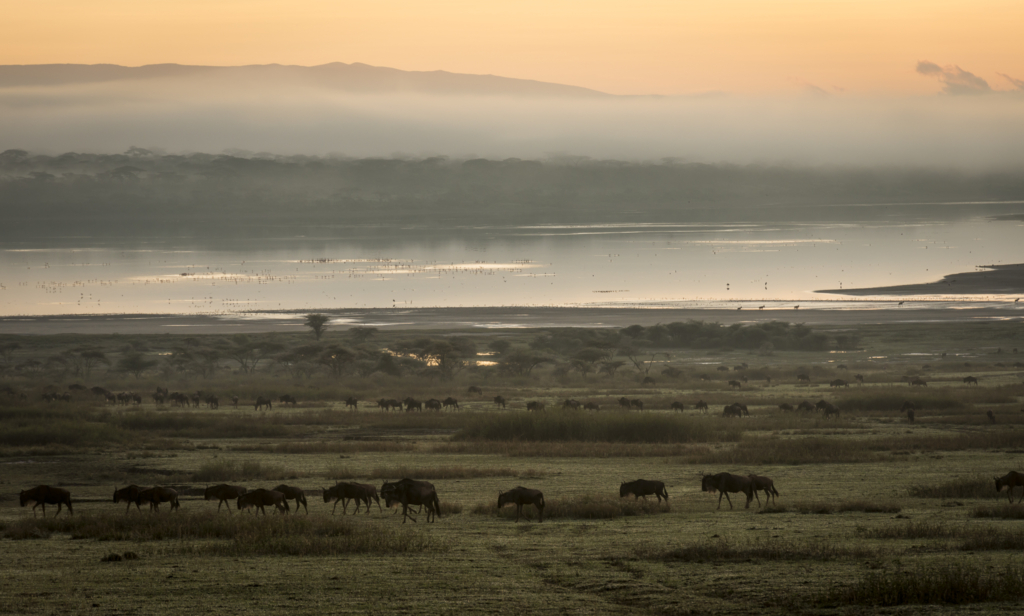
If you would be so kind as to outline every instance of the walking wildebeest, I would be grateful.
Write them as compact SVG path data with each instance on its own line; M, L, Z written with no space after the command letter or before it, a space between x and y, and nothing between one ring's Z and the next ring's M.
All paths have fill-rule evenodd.
M968 386L972 384L974 385L978 385L978 379L975 377L971 376L967 376L962 379L964 384L968 385Z
M742 385L739 381L735 380L730 380L727 385L731 388L741 389Z
M233 486L226 484L220 484L215 486L207 487L204 492L204 500L211 501L209 500L218 499L218 514L222 505L228 501L236 499L247 492L246 488L239 486ZM230 504L228 504L227 512L231 513L230 508Z
M630 401L631 406L636 408L640 410L644 410L644 404L642 400L638 399L634 399Z
M794 411L794 407L790 404L786 403L783 403L778 405L779 410L785 412L792 412Z
M809 383L810 379L809 375L805 374L798 374L797 377L797 381L800 382L805 382Z
M268 410L272 410L272 405L271 400L262 396L258 396L255 402L254 406L256 411L260 411L262 407L266 407Z
M390 507L393 502L400 502L403 506L403 524L409 519L416 521L409 513L409 505L423 505L427 507L427 523L431 522L431 513L435 521L439 517L440 503L433 484L423 481L418 481L404 478L396 482L384 482L380 491L381 496L385 499L386 506Z
M718 509L720 509L721 499L724 494L730 505L731 510L733 507L728 492L736 493L741 492L747 496L746 508L749 508L750 503L753 499L753 483L750 478L723 472L712 475L702 475L702 491L707 492L719 491L720 495L718 505Z
M35 517L35 508L42 505L42 514L45 518L45 504L58 504L58 510L54 517L58 516L64 504L67 506L70 515L73 515L71 496L69 491L61 488L52 487L45 485L40 485L34 488L20 492L20 507L26 506L29 502L33 503L32 511Z
M663 498L668 501L668 495L663 482L654 480L649 480L640 479L630 482L624 482L620 484L620 499L631 494L635 496L636 501L642 496L646 501L646 496L652 494L657 496L660 505Z
M695 404L695 408L703 413L708 413L709 407L707 403L701 399Z
M520 486L505 492L499 492L498 503L498 509L502 508L505 504L515 504L517 508L516 523L520 518L523 505L530 504L534 505L537 509L539 513L539 522L543 522L543 512L545 505L544 497L541 491L534 489L530 489Z
M994 414L992 410L987 410L986 415L989 420L992 424L996 423L996 419Z
M838 418L840 413L840 409L831 403L826 402L821 408L824 418L826 419L833 415Z
M796 410L799 412L811 412L815 410L815 406L808 401L804 400L799 403Z
M442 402L439 400L431 398L424 402L424 406L426 410L431 411L442 411Z
M842 379L835 379L830 382L830 387L836 387L834 388L843 387L849 388L849 383Z
M172 511L180 508L177 492L171 488L158 486L151 488L139 491L137 503L145 502L149 503L151 511L158 511L161 503L166 502L170 503Z
M480 387L476 386L470 386L467 391L467 393L471 394L482 395L483 393L482 389Z
M675 410L681 411L685 410L685 404L681 402L677 401L673 401L670 405L670 409Z
M445 409L450 408L459 409L459 405L457 400L452 397L446 397L442 402Z
M298 401L292 396L288 394L279 396L279 402L282 404L291 404L296 407Z
M301 503L305 510L308 516L308 508L306 498L302 489L281 484L272 489L273 491L282 493L286 501L294 499L296 512L298 512L298 508Z
M995 484L997 492L1001 492L1003 488L1007 488L1008 500L1012 505L1012 495L1014 488L1019 486L1024 488L1024 473L1011 470L1008 474L1000 478L995 478ZM1024 498L1024 489L1022 489L1021 496L1018 501L1018 505Z
M861 384L864 384L864 376L861 374L855 374L854 377L857 382Z
M618 404L623 408L628 410L631 406L630 400L624 397L620 397L622 398L618 399Z
M347 504L349 500L356 499L356 504L355 513L357 513L360 503L365 503L366 513L370 513L369 508L371 499L377 503L380 511L382 511L378 494L375 486L364 484L343 482L339 482L335 486L323 490L323 496L325 504L335 499L335 504L331 514L334 515L339 500L343 505L343 514L347 514Z
M405 409L407 413L413 410L422 411L422 403L419 401L408 396L403 402L405 405Z
M734 403L724 407L722 417L741 417L744 415L749 415L746 405L738 403Z
M358 407L358 400L354 397L349 397L344 400L346 408L357 409Z
M586 410L593 410L595 411L600 409L599 405L597 403L593 402L587 402L583 404L583 408Z
M495 405L503 409L506 407L506 401L504 397L499 395L492 398Z
M545 407L544 403L537 401L529 401L526 405L527 411L544 411Z
M288 503L284 496L281 492L273 491L260 488L241 495L236 499L236 507L240 510L255 506L257 513L262 512L266 516L265 506L270 505L274 506L283 514L290 511Z
M769 497L771 497L773 506L775 503L775 496L779 495L774 486L773 480L767 477L763 477L752 474L747 477L752 481L754 494L758 501L759 507L761 506L758 492L762 490L766 493L766 497L765 506L767 506Z
M913 386L927 386L927 382L922 379L918 377L916 377L911 380L910 381L910 385Z
M127 502L126 515L130 510L130 505L134 503L137 507L137 510L141 512L141 509L139 499L139 493L143 490L138 486L133 484L120 489L115 489L113 497L113 502L116 504L120 502Z

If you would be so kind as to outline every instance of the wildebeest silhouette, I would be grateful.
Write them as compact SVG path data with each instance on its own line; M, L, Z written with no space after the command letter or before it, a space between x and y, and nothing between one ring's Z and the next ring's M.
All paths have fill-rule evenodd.
M411 397L407 397L403 402L404 403L406 412L409 412L413 410L422 411L422 403L419 401Z
M357 409L358 407L358 400L354 397L349 397L344 400L346 408Z
M442 402L439 400L431 398L423 403L426 410L431 411L442 411Z
M138 503L144 502L149 503L151 512L159 511L159 504L166 502L170 503L171 511L178 510L180 506L177 493L174 489L160 486L155 487L143 490L138 494Z
M799 412L811 412L815 410L815 405L814 405L808 401L804 400L799 403L795 409Z
M573 399L567 399L563 401L562 406L563 409L571 409L575 410L580 408L582 405L581 403Z
M864 384L864 376L861 374L855 374L854 377L856 381L860 384Z
M745 415L749 415L746 405L739 403L734 403L724 407L722 417L735 417L739 418Z
M809 383L810 379L809 375L801 373L796 376L798 382L805 382Z
M709 409L708 404L701 399L695 404L695 408L705 414Z
M409 518L416 522L409 512L409 505L424 505L427 509L427 523L431 522L432 515L435 522L439 516L440 504L433 484L425 481L418 481L404 478L396 482L384 482L380 491L381 496L385 499L385 505L389 507L395 502L400 502L403 506L403 525Z
M660 504L663 498L667 503L668 497L664 482L660 481L639 479L631 482L624 482L620 484L620 498L623 498L631 494L635 496L635 501L642 497L646 498L647 495L656 495Z
M529 401L525 404L528 411L544 411L545 407L544 403L537 401Z
M728 501L731 509L733 508L730 497L728 495L729 492L736 493L742 492L747 496L746 507L747 509L753 499L753 483L750 478L724 472L712 475L706 475L702 474L702 491L707 492L714 492L716 491L720 493L718 505L719 510L723 494Z
M770 478L752 474L747 476L752 482L754 495L758 499L759 509L761 505L758 492L764 490L766 497L765 506L767 506L769 497L772 499L772 504L775 505L775 497L779 495L774 486L774 481Z
M343 503L343 514L347 514L347 505L349 500L356 499L356 507L354 513L358 513L360 503L365 504L366 514L370 513L369 509L371 500L375 501L378 505L379 511L382 512L380 501L376 487L371 485L346 482L339 482L335 486L323 490L323 496L325 504L334 499L335 504L331 514L334 515L338 502Z
M1015 471L1011 471L1007 474L1000 478L994 478L997 492L1001 492L1005 488L1007 488L1008 500L1012 505L1012 494L1015 487L1020 487L1024 488L1024 473ZM1024 498L1024 489L1022 489L1021 497L1018 500L1018 505Z
M303 490L297 487L288 486L284 484L281 484L272 489L274 491L283 494L286 501L291 500L295 500L295 508L297 513L300 503L304 508L308 516L308 507L306 498Z
M270 505L275 506L282 515L290 510L288 503L284 496L281 492L273 491L260 488L248 492L239 496L236 501L236 508L240 510L255 507L257 516L261 511L266 516L265 506Z
M915 377L910 380L910 385L913 386L927 386L927 382L919 377Z
M986 415L989 420L992 424L996 423L996 419L994 414L992 410L987 410Z
M655 379L653 377L647 376L642 380L642 384L645 385L655 385L656 383Z
M631 404L630 400L624 397L620 397L617 402L618 402L619 406L625 409L629 409L631 406Z
M685 404L681 402L677 401L673 401L670 406L671 409L681 411L685 410Z
M506 407L506 399L499 395L492 398L495 405L503 409Z
M971 376L967 376L962 379L964 384L968 385L968 386L972 384L974 385L978 385L978 379L975 377Z
M286 394L279 397L279 402L283 404L291 404L294 406L298 403L292 395Z
M715 369L718 371L726 372L730 370L729 369L727 366L719 366Z
M226 484L218 484L218 485L207 487L204 491L204 500L210 501L211 500L218 499L218 514L221 506L230 500L234 500L247 492L246 488L239 486L233 486ZM228 504L227 511L231 514L230 504Z
M260 411L265 406L268 410L272 410L272 404L270 399L262 396L258 396L255 402L254 407L255 411Z
M445 409L450 408L459 409L459 404L457 400L452 397L446 397L442 402Z
M644 410L644 404L642 400L638 399L634 399L630 401L630 405L640 410Z
M843 387L849 388L849 383L842 379L835 379L830 382L830 387L836 387L834 388Z
M120 489L115 489L113 497L113 501L116 505L121 502L126 502L127 504L125 514L129 513L131 504L136 504L138 512L141 512L141 509L139 499L139 493L143 490L138 486L133 484Z
M782 403L778 405L779 410L785 412L792 412L796 409L790 404L786 403Z
M545 503L543 495L541 491L520 486L504 492L499 492L498 502L497 506L499 509L508 504L516 504L516 522L519 522L523 505L532 504L537 508L539 516L539 522L543 522L543 514Z
M727 382L730 388L741 389L742 385L739 381L735 380L731 380Z
M483 393L482 389L480 387L476 386L470 386L467 391L467 393L471 394L482 395Z
M586 410L599 410L599 407L600 408L598 404L594 402L587 402L583 404L583 408Z
M34 488L20 492L20 506L25 507L29 502L33 503L32 511L34 516L36 507L41 506L43 518L45 516L45 504L58 504L58 510L53 517L56 517L60 513L62 506L66 505L69 511L69 515L73 515L71 496L69 491L64 489L44 485L40 485Z

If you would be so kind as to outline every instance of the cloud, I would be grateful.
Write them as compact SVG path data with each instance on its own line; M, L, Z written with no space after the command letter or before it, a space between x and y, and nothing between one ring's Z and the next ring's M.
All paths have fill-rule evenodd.
M943 91L947 94L956 95L989 93L993 90L984 79L953 65L942 67L932 62L926 61L919 61L916 68L916 72L923 75L936 77L943 85Z
M1020 91L1024 91L1024 80L1016 79L1008 75L1001 73L997 73L1002 77L1009 81Z

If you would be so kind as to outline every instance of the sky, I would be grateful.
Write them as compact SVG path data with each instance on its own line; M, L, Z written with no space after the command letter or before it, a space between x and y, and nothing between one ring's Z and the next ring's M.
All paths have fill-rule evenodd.
M1001 0L773 0L520 0L500 3L475 0L97 0L0 0L0 64L108 63L132 66L160 63L212 65L363 63L409 70L439 70L531 79L582 86L610 93L678 95L718 92L753 95L798 92L861 96L977 93L1024 90L1024 2Z

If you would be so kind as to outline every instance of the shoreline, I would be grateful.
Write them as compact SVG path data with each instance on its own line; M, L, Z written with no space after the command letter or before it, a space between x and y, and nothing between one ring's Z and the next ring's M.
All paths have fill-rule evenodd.
M493 307L449 308L335 309L273 312L228 316L156 314L32 316L0 317L0 335L117 334L129 335L186 334L286 333L303 331L304 315L314 311L332 317L330 329L340 331L359 326L415 330L439 330L549 328L568 327L603 328L620 328L635 324L646 325L695 320L727 324L777 321L822 326L842 326L912 322L974 322L986 320L1024 320L1024 304L1011 304L1003 307L927 308L902 307L840 310L819 308L752 310L685 308L619 308L543 307L517 308Z
M815 293L848 295L853 296L887 296L958 295L1024 295L1024 264L981 265L977 271L946 275L940 280L932 282L882 287L843 289L816 290Z

